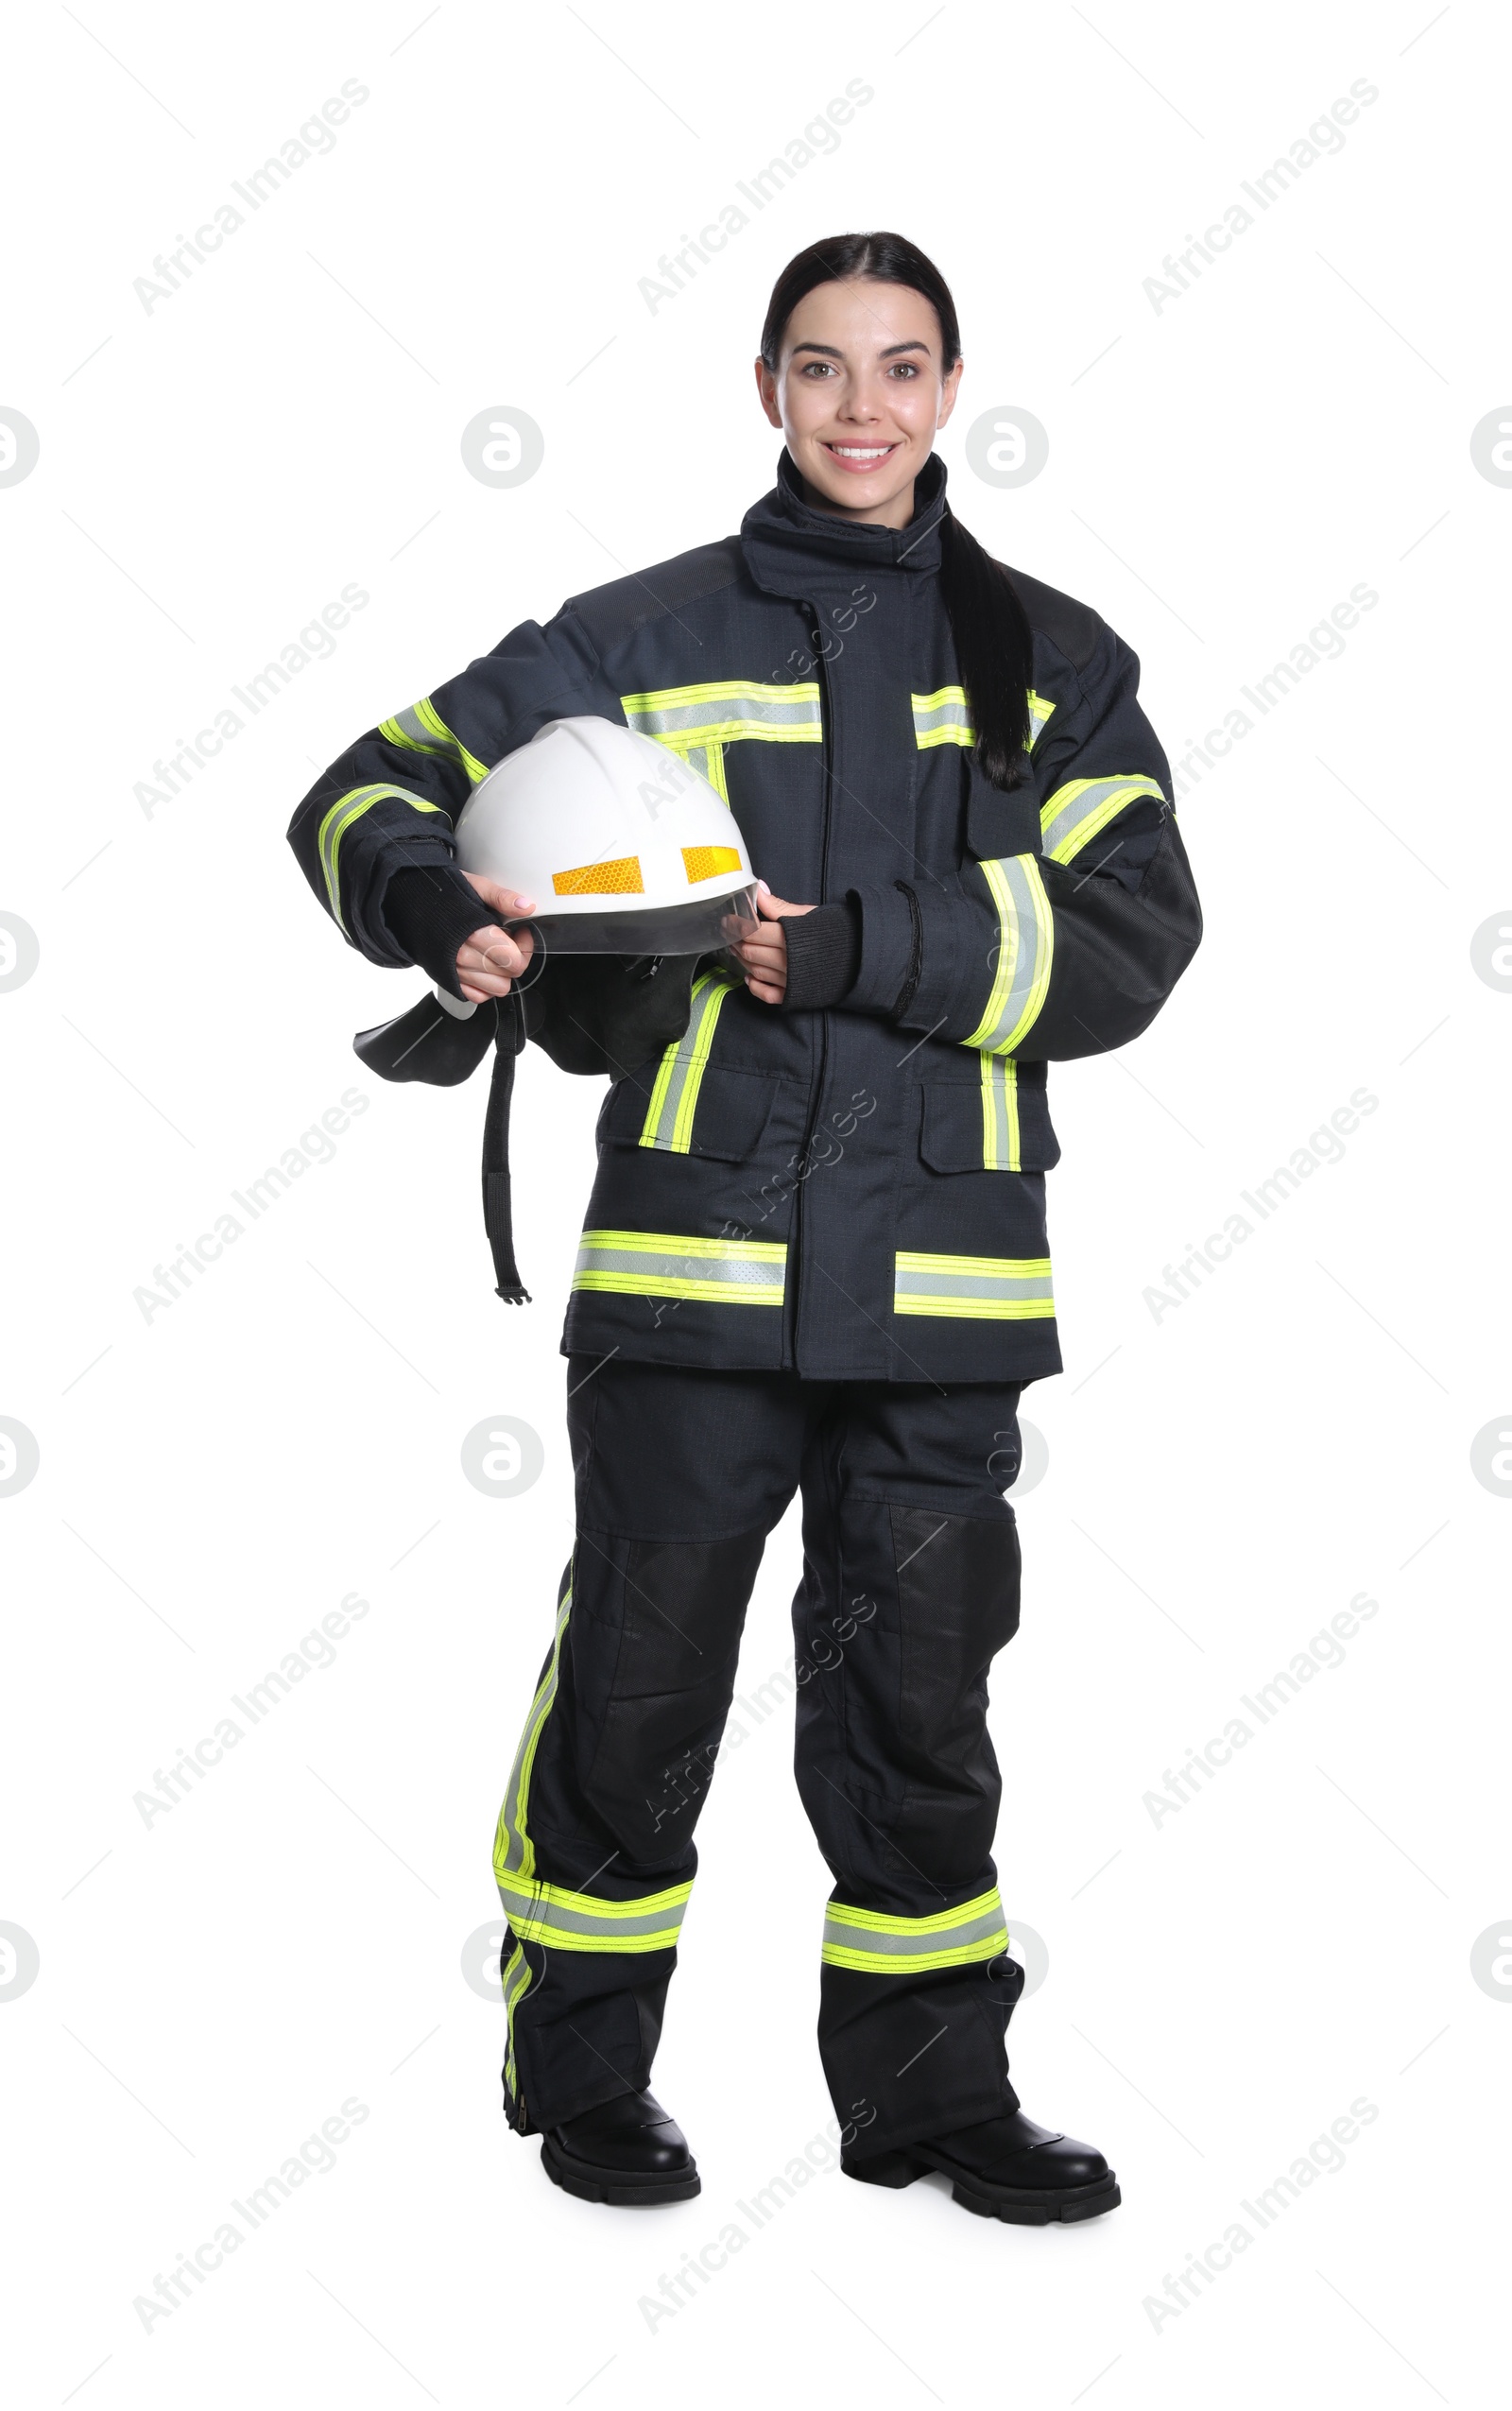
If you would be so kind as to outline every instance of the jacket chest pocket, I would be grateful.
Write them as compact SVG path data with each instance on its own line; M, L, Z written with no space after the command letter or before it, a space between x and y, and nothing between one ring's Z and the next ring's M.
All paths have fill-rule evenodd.
M597 1131L598 1143L734 1163L756 1159L781 1086L779 1076L713 1067L683 1056L684 1042L667 1050L649 1076L622 1079L610 1092L600 1114Z
M1059 1160L1060 1148L1049 1117L1045 1062L1024 1062L984 1052L978 1056L979 1076L973 1083L958 1079L934 1082L922 1091L919 1151L924 1164L936 1173L996 1171L1026 1172L1051 1169Z

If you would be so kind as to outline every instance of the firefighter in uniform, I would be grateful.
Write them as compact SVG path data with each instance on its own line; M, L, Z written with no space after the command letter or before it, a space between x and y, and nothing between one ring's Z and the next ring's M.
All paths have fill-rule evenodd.
M954 305L936 268L895 234L815 244L779 279L757 368L763 403L786 438L777 480L732 536L575 598L356 742L315 784L289 832L303 870L349 941L379 964L420 963L453 999L504 998L529 958L529 933L505 928L518 898L457 870L452 829L476 784L548 722L582 714L626 724L690 761L728 801L765 887L760 932L697 968L685 1031L610 1086L564 1335L578 1530L541 1676L507 1778L493 1862L507 1915L505 2108L558 2183L592 2200L670 2201L698 2190L686 2142L646 2088L697 1859L691 1836L731 1699L744 1614L766 1536L800 1490L805 1560L794 1609L798 1786L833 1882L821 1947L819 2043L852 2178L894 2187L941 2168L965 2207L1022 2224L1092 2217L1121 2197L1101 2154L1024 2116L1007 2075L1005 2031L1019 1992L991 1855L1001 1781L986 1721L988 1667L1019 1625L1019 1545L1009 1505L1022 1386L1060 1369L1046 1234L1045 1175L1059 1155L1046 1103L1046 1062L1122 1045L1145 1029L1194 952L1202 926L1161 749L1137 702L1138 661L1093 610L989 559L951 515L933 436L953 406L961 363Z

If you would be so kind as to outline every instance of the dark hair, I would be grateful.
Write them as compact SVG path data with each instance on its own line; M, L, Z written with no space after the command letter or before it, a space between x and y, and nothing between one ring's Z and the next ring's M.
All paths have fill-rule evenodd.
M1033 636L1022 603L1005 569L992 559L947 508L941 527L941 587L959 667L975 728L974 757L993 786L1011 790L1026 777ZM783 333L795 308L809 292L824 283L869 278L908 287L931 302L940 325L944 371L960 358L959 326L951 291L934 263L914 245L893 232L847 233L813 243L788 263L774 285L761 338L761 357L767 368L776 370Z

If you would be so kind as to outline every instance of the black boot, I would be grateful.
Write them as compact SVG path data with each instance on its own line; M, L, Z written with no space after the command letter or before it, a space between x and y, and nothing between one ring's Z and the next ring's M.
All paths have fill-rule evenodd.
M932 2139L859 2159L842 2155L843 2172L858 2180L898 2189L934 2169L953 2179L953 2200L977 2214L1018 2224L1071 2223L1093 2217L1118 2205L1122 2198L1116 2179L1100 2153L1068 2136L1041 2127L1019 2110Z
M688 2200L700 2193L700 2179L681 2130L648 2092L627 2092L545 2131L541 2152L541 2166L556 2184L579 2198L614 2205L652 2205Z

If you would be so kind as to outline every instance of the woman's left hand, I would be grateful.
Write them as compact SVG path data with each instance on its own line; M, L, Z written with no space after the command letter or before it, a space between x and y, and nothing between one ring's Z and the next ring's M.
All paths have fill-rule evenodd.
M745 969L747 988L761 1001L777 1006L783 1002L787 982L787 947L782 923L784 918L801 916L815 909L814 905L790 903L775 896L763 881L758 887L756 904L762 921L755 932L730 948Z

